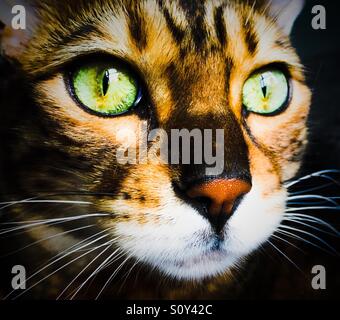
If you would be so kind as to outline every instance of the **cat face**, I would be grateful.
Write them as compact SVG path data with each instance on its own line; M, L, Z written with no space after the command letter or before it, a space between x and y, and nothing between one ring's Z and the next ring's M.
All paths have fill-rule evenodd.
M17 61L26 81L31 83L26 101L17 106L25 116L18 121L21 142L12 145L9 157L21 164L14 187L34 197L44 191L58 199L63 199L72 192L86 203L62 211L62 207L45 210L21 208L16 214L27 219L43 219L94 213L104 215L94 219L96 232L106 234L111 246L103 255L113 259L117 253L178 280L200 280L223 274L239 264L270 237L279 225L285 211L287 193L284 183L297 173L306 141L306 122L310 101L310 92L304 82L302 67L289 41L289 31L301 7L299 0L279 8L277 4L230 1L171 2L150 0L141 2L85 1L64 3L53 1L36 4L31 28L23 36L22 46L9 41L13 36L8 29L3 36L3 49L10 58ZM208 163L164 163L156 150L153 154L153 161L120 164L117 151L128 144L133 153L139 156L141 140L154 129L162 129L165 136L170 137L172 130L223 129L223 156L222 171L214 175L207 175ZM41 248L55 254L92 235L83 231L44 241ZM45 226L27 233L32 239L37 240L66 230L63 225ZM148 150L161 142L166 138L148 141Z

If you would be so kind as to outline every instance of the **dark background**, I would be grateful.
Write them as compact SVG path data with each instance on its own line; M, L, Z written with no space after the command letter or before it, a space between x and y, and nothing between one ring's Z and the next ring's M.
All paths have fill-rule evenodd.
M304 169L307 171L329 168L340 168L340 5L339 1L322 1L308 0L303 13L298 19L292 36L292 40L303 62L306 67L308 82L313 91L313 102L309 124L311 132L310 139L310 147L306 157ZM327 23L326 30L314 30L311 25L311 20L314 15L311 12L313 6L321 4L326 8L327 18Z

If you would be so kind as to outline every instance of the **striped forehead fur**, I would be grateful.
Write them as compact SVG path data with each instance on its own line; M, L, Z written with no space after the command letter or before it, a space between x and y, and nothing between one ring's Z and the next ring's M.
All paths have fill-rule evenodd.
M50 0L43 3L38 3L36 9L40 18L40 27L28 47L28 51L21 60L26 70L35 75L43 74L76 57L98 51L115 55L137 64L146 55L157 45L157 53L163 56L168 55L168 60L176 60L185 58L189 54L199 55L224 54L234 59L255 55L261 52L262 47L266 52L270 48L278 47L282 54L287 53L282 59L289 57L288 63L299 66L298 61L290 56L294 51L290 48L287 36L281 33L270 16L264 14L265 6L255 6L243 1L202 1L199 6L190 5L190 1L171 1L157 0L136 2L132 1L72 1L61 6L57 1ZM243 41L232 41L236 38Z

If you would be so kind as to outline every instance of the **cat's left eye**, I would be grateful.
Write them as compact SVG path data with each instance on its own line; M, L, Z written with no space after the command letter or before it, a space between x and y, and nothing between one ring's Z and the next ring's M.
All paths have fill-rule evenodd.
M115 116L125 113L135 106L139 101L141 97L141 93L137 78L130 70L121 63L103 62L97 63L93 62L78 66L71 74L70 79L72 91L73 95L81 105L91 112L101 116Z
M287 104L289 96L289 82L284 72L278 69L268 69L259 71L250 76L243 86L243 106L247 111L263 115L274 115L281 111Z

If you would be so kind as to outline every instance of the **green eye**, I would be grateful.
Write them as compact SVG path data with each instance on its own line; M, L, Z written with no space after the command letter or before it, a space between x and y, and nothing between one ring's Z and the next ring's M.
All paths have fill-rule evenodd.
M245 83L243 89L243 105L248 111L264 115L271 115L281 110L287 102L289 95L289 86L288 81L284 73L277 69L269 69L253 74Z
M79 102L89 110L101 115L108 116L118 115L126 112L137 104L140 98L140 95L137 80L127 69L118 64L110 63L92 63L80 67L73 72L71 79L74 94Z

